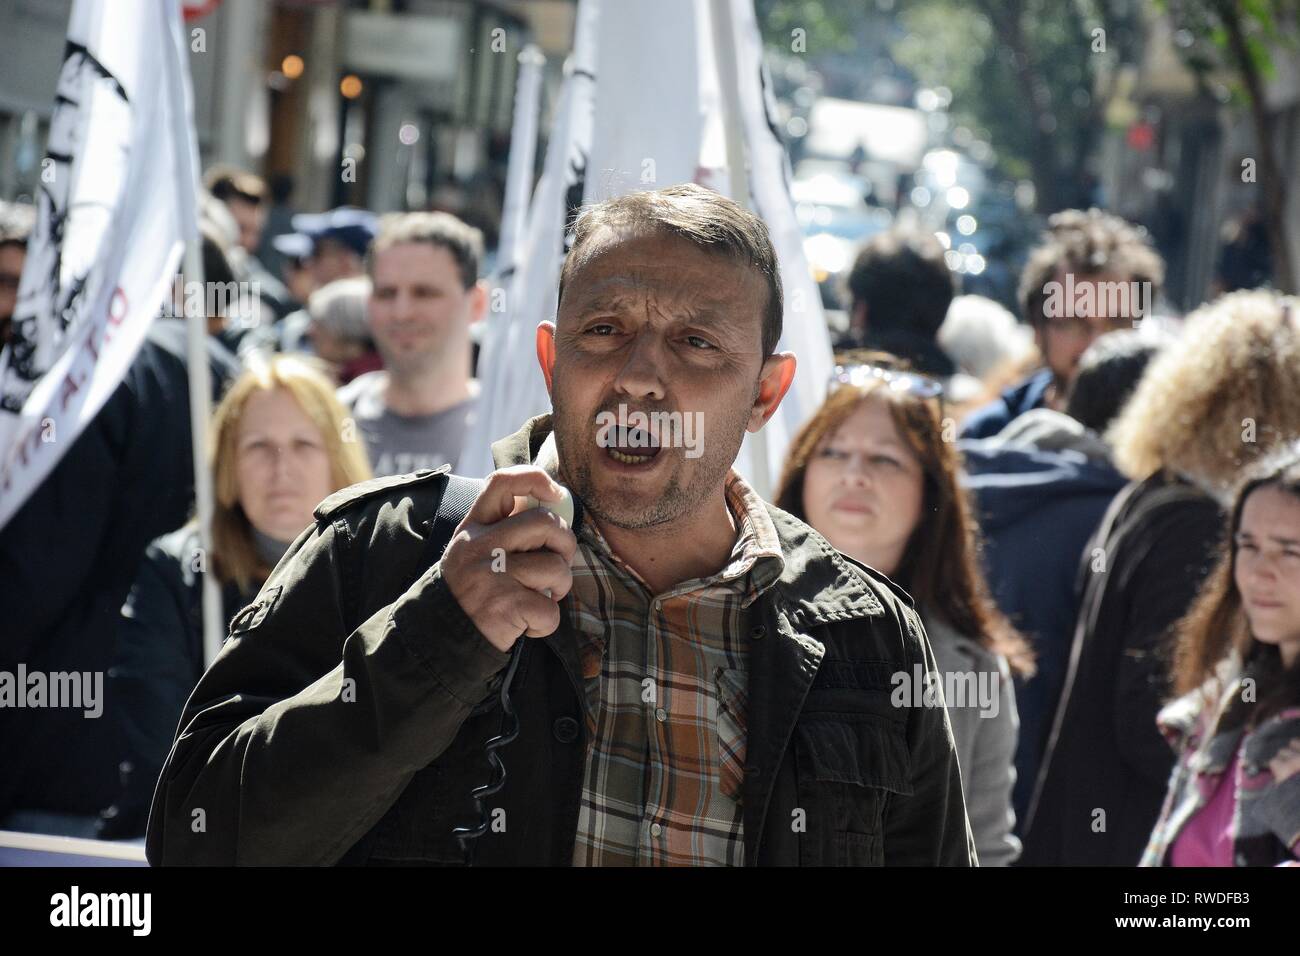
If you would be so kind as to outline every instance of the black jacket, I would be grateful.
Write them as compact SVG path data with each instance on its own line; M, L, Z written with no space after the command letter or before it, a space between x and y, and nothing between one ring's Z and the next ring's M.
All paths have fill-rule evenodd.
M430 528L445 486L445 468L367 482L335 494L317 509L317 524L294 543L258 596L232 623L230 639L189 700L151 810L147 843L148 860L156 864L462 863L452 828L477 822L469 792L489 779L483 744L504 730L497 692L508 657L483 639L442 579L439 544ZM747 864L971 864L973 849L950 726L943 707L893 705L891 675L936 670L933 654L910 600L885 579L842 556L808 525L769 505L787 560L783 576L756 601L762 616L750 649L748 741L742 796ZM577 638L564 612L557 632L543 639L527 639L511 692L522 733L500 752L507 768L505 786L489 803L506 823L478 840L476 864L570 865L573 853L587 742ZM498 465L533 461L551 425L543 415L493 447Z
M112 716L119 731L120 759L132 768L123 775L121 792L102 816L101 835L113 838L143 837L155 785L175 734L183 707L203 672L202 588L206 563L197 526L192 523L154 541L148 549L138 575L121 610L113 684L118 691ZM257 589L245 590L230 582L220 589L223 627L257 595Z
M119 792L122 748L114 703L119 692L112 669L120 610L151 540L184 524L193 509L193 475L185 326L179 319L157 319L118 388L23 507L0 533L0 669L13 672L21 661L29 671L103 672L105 704L101 717L87 720L80 709L0 709L0 816L15 808L94 814L109 804ZM235 358L210 339L207 346L215 400L237 369Z
M1084 553L1080 567L1081 604L1067 674L1024 833L1022 865L1137 865L1158 817L1175 758L1156 727L1156 716L1168 693L1173 624L1186 613L1213 564L1221 534L1222 515L1214 500L1187 482L1160 472L1144 481L1130 484L1117 496Z

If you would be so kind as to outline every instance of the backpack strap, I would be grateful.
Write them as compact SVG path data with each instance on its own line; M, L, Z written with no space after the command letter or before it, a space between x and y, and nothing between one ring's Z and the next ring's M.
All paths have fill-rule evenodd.
M435 516L427 522L426 557L430 565L440 559L457 527L467 515L485 485L485 480L447 474L445 487Z

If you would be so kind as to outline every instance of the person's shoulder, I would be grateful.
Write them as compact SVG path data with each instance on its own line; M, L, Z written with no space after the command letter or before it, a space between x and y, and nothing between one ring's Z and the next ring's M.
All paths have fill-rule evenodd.
M939 611L929 608L921 608L919 613L937 657L942 649L950 652L945 656L962 659L962 670L999 672L1005 666L1005 661L1000 655L986 646L978 635L964 633L953 626Z
M450 472L451 465L444 465L436 469L423 469L407 474L379 477L344 488L325 498L315 509L314 516L320 522L331 522L342 518L352 523L378 514L381 510L395 506L405 509L414 508L421 513L428 511L427 518L432 517Z
M915 611L916 607L912 596L903 587L881 572L839 550L837 554L855 571L865 579L865 583L880 597L892 602L896 602L910 611Z
M383 387L385 373L381 368L360 375L337 389L336 395L339 400L347 409L355 411L359 402L365 398L376 394Z

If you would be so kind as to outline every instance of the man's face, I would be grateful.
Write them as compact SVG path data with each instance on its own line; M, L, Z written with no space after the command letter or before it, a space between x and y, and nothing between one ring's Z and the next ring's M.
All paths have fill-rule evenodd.
M354 277L362 274L361 258L350 247L329 238L315 241L312 254L307 261L316 289L338 279Z
M465 349L470 324L482 316L485 300L481 287L464 288L455 258L446 248L422 242L395 244L375 254L372 269L373 290L369 308L369 323L379 351L390 370L414 372L436 369L449 348Z
M236 196L231 196L225 204L237 223L239 230L239 244L250 253L254 253L259 246L265 218L265 213L261 206Z
M1117 303L1126 301L1117 294L1118 282L1128 286L1127 277L1108 273L1084 274L1074 273L1069 287L1065 270L1059 270L1053 279L1063 288L1073 288L1073 295L1067 300L1063 292L1061 301L1069 308L1066 314L1044 319L1036 329L1037 344L1063 393L1073 382L1081 356L1097 338L1108 332L1131 327L1137 315L1128 310L1110 308ZM1129 295L1127 301L1134 301Z
M607 231L591 238L595 253L569 275L554 330L555 359L550 383L557 451L563 477L588 510L602 522L628 530L664 524L694 514L712 496L719 494L748 427L762 421L755 409L763 360L760 335L769 294L765 280L755 270L702 250L682 238L662 234L628 235ZM685 435L687 417L695 424L696 448L664 446L672 435L659 434L658 451L632 447L627 432L601 429L601 421L618 414L620 404L630 413L676 413ZM611 437L644 459L632 465L611 446Z
M25 259L25 249L19 245L10 243L0 246L0 346L4 342L8 327L16 305L18 287Z

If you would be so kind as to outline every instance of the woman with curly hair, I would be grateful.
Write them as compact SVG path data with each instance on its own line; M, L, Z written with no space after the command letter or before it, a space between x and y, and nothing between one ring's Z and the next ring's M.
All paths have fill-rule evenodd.
M1066 679L1026 823L1024 863L1136 866L1159 813L1174 758L1154 722L1167 691L1174 623L1186 613L1216 558L1224 507L1243 469L1300 432L1300 334L1293 301L1264 291L1228 294L1189 316L1179 338L1157 357L1108 434L1118 466L1130 481L1114 500L1081 558L1079 577L1080 606Z
M1148 866L1269 866L1300 859L1300 445L1293 445L1255 470L1240 489L1231 512L1224 553L1189 614L1180 623L1174 676L1177 698L1160 711L1157 724L1178 755L1163 808L1141 863Z
M837 387L793 441L774 503L814 527L841 552L894 580L912 595L934 651L960 765L968 815L980 865L1007 865L1019 852L1011 806L1018 724L1010 672L1030 673L1033 663L1025 642L992 602L978 564L978 531L960 483L956 444L946 439L938 381L902 369L892 355L867 352L837 370ZM916 703L913 675L894 675L896 705Z

